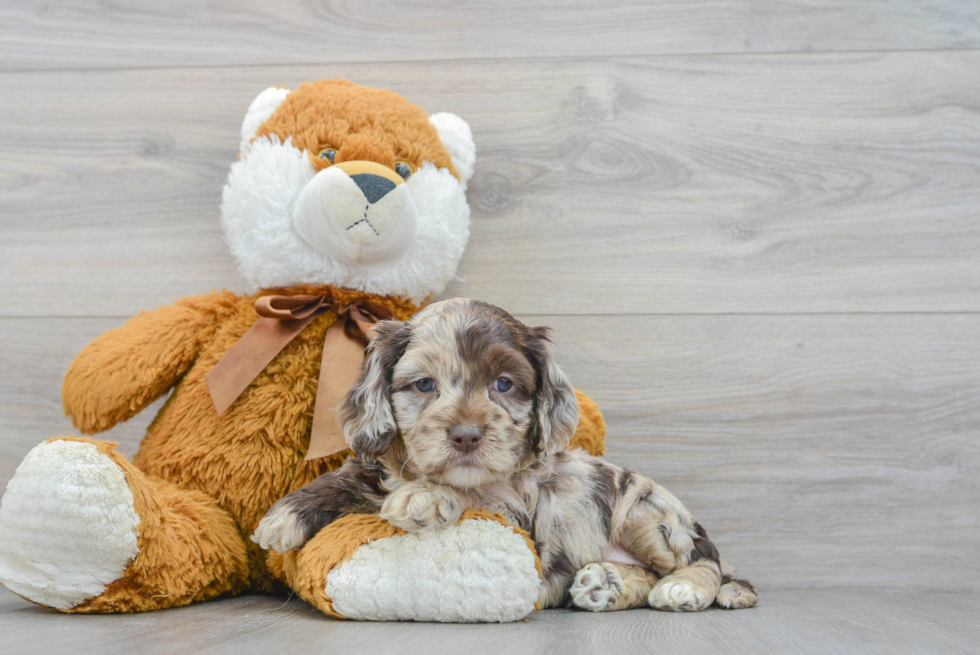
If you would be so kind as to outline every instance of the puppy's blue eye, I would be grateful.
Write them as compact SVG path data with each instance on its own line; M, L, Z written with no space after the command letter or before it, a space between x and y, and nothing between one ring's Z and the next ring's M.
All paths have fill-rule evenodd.
M494 389L499 392L505 392L511 389L513 385L512 381L505 377L501 377L496 379L494 383Z
M432 392L435 388L435 382L430 378L422 378L415 383L418 390L424 393Z

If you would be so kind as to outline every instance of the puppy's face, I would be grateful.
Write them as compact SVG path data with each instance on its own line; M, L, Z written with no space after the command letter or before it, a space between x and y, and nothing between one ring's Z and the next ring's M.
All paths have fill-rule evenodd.
M555 453L567 444L578 424L578 409L572 388L561 369L553 361L545 328L528 328L499 308L466 299L456 299L433 304L406 323L387 322L380 325L369 349L362 375L348 394L341 412L349 445L361 456L379 458L395 473L408 469L413 476L456 487L473 487L488 484L514 473L538 456Z

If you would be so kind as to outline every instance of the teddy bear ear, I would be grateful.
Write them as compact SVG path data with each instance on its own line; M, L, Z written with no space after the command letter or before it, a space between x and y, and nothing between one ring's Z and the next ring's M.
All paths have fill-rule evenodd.
M436 129L443 145L450 155L453 165L458 172L464 187L472 176L476 157L475 145L469 125L461 118L453 114L444 112L431 115L429 121Z
M250 142L254 137L256 132L263 123L270 118L289 92L289 89L278 87L270 87L259 94L250 105L247 111L241 127L241 135L240 152L244 154L248 150Z

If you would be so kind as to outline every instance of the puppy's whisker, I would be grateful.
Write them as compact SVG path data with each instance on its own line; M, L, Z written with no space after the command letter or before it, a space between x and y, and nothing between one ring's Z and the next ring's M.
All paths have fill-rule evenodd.
M408 464L411 459L411 455L407 453L406 452L406 457L404 462L403 463L399 472L399 478L403 477L404 467Z

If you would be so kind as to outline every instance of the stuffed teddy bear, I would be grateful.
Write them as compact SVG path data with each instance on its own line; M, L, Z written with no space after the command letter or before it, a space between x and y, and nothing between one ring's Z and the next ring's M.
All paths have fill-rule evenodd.
M353 618L488 621L520 620L536 602L540 570L529 536L486 512L468 512L457 525L436 533L406 534L372 515L351 515L325 528L299 551L268 554L247 539L274 501L340 465L348 454L334 409L358 373L373 322L386 318L408 319L429 298L440 293L455 272L469 235L469 209L464 192L475 162L475 148L468 124L450 113L428 114L396 93L328 79L290 89L268 88L251 103L242 125L239 160L231 168L222 201L222 227L240 270L257 292L243 296L224 291L184 299L138 316L91 342L71 364L63 383L63 407L81 434L96 434L128 419L170 391L131 462L115 450L115 443L62 436L36 446L19 466L0 504L0 583L36 604L67 612L135 612L173 607L230 594L284 591L284 584L328 614ZM574 444L601 455L605 425L593 402L580 393L581 423Z

